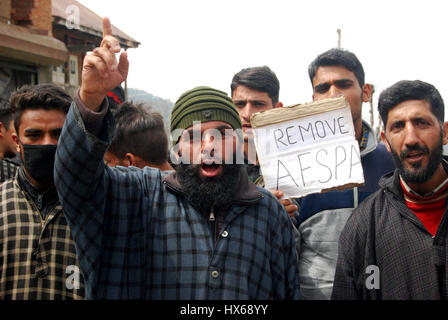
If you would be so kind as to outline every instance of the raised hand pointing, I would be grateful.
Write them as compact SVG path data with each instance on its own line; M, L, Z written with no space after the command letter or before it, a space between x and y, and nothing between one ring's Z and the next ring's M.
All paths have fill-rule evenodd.
M92 52L88 52L84 59L82 71L82 80L80 92L80 98L87 107L94 111L98 110L107 92L119 85L126 79L128 73L129 63L127 58L127 54L124 50L120 55L119 61L116 60L115 54L120 52L121 48L118 40L112 36L112 27L109 19L106 17L102 19L103 25L103 38L100 47L95 48Z

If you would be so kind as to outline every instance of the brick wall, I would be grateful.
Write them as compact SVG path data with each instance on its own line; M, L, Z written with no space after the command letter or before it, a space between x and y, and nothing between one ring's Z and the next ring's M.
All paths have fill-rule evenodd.
M51 0L11 0L11 9L12 23L19 25L24 26L41 31L41 33L51 35L52 25L52 17Z
M2 22L7 23L11 18L11 0L1 0L0 3L0 22Z

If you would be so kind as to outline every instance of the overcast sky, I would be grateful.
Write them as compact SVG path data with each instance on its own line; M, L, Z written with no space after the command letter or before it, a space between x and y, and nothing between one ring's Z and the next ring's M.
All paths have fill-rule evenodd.
M428 0L349 1L339 0L291 1L275 0L162 0L155 1L127 0L81 0L82 3L101 16L108 16L113 24L142 44L138 48L128 50L130 62L128 86L141 89L174 102L185 91L199 85L208 85L229 93L232 76L244 67L267 65L276 73L280 81L280 99L286 105L309 102L312 94L307 72L308 64L320 53L337 46L337 29L342 29L342 47L355 53L363 64L366 74L366 81L376 85L374 102L383 89L402 79L418 79L432 83L437 87L448 105L448 84L446 75L448 70L448 13L446 1ZM368 105L364 104L363 118L369 120Z

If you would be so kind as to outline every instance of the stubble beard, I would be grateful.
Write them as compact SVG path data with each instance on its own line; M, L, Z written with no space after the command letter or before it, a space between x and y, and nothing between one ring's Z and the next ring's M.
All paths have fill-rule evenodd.
M406 183L411 183L420 184L425 182L429 180L434 174L442 161L443 156L443 131L436 147L431 151L427 147L417 146L419 145L412 146L401 152L400 155L391 148L394 165L398 168L400 175ZM412 165L412 169L407 168L403 164L405 157L409 151L420 151L430 155L428 163L426 167L422 169L422 161L417 162Z

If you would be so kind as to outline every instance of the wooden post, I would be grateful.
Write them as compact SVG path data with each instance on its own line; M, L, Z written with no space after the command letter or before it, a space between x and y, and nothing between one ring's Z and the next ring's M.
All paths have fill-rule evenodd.
M127 101L128 99L128 89L127 82L127 78L126 76L125 82L124 93L124 97L125 97L124 101ZM125 48L125 51L127 51L127 48Z
M337 29L338 37L337 47L340 48L341 48L341 29Z

